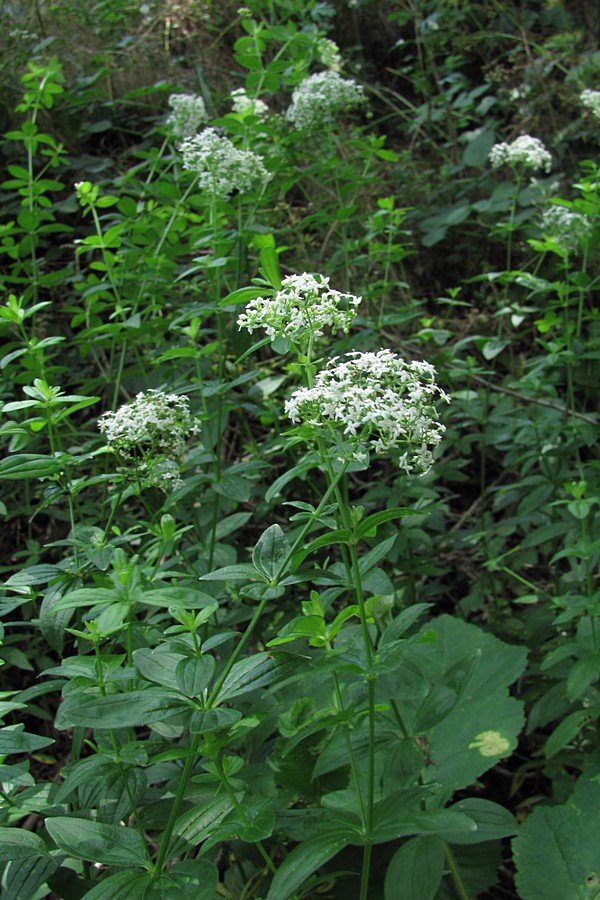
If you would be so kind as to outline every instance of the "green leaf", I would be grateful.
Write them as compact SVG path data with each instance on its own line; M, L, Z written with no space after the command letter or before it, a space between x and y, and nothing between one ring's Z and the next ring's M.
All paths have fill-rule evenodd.
M235 808L229 796L218 796L204 802L183 813L177 820L174 829L174 833L187 842L196 846L209 836L214 827L222 822L225 817Z
M285 472L272 483L267 490L265 496L266 501L269 503L278 495L285 486L295 478L303 475L320 464L316 457L311 455L295 466Z
M443 875L445 858L443 841L434 836L419 836L405 842L394 854L386 870L384 893L385 900L434 900Z
M228 728L239 720L242 716L241 712L237 710L228 708L212 708L214 709L197 710L193 712L190 720L189 729L190 733L195 734L203 734L212 731Z
M568 699L571 701L578 699L587 689L591 684L597 680L600 674L600 654L596 653L587 655L578 660L574 664L570 669L567 677L566 690Z
M211 680L215 669L215 658L209 655L204 655L198 658L187 658L180 661L177 665L175 671L175 675L178 689L186 696L190 698L196 697L207 687Z
M263 274L275 290L280 290L282 282L279 265L278 255L273 246L263 246L260 252L259 256Z
M214 604L215 600L212 596L205 592L189 587L174 587L166 585L165 587L149 591L145 591L141 597L141 602L150 606L165 608L170 607L176 607L184 609L200 609Z
M15 753L29 753L40 749L54 743L54 739L42 737L34 734L28 733L22 730L24 726L20 725L8 726L0 728L0 755L7 755Z
M146 896L146 889L151 882L151 876L147 872L127 870L110 875L103 879L84 895L83 900L143 900Z
M424 511L414 510L409 508L399 507L395 507L378 512L371 515L362 520L357 526L356 533L358 538L375 535L378 528L381 524L409 515L423 515Z
M129 827L104 824L81 818L50 817L46 819L46 827L50 835L62 851L73 857L105 865L128 866L144 866L147 862L146 848L138 832Z
M516 820L512 814L503 807L491 801L481 798L474 797L460 801L449 808L452 811L456 811L466 815L476 823L477 830L466 833L462 830L457 832L444 829L439 835L447 842L453 844L472 844L495 840L514 835L518 827Z
M304 886L308 879L321 867L351 842L356 840L357 834L350 830L346 830L327 834L321 834L302 842L290 852L279 867L272 881L266 900L285 900L295 894L298 888Z
M290 544L279 524L273 524L260 537L252 553L252 560L255 567L268 581L272 581L289 571L289 560Z
M326 546L346 544L352 543L354 539L353 533L348 529L338 529L320 536L311 541L304 547L293 554L293 568L297 569L307 556L316 550Z
M37 454L16 454L0 460L0 479L9 480L26 480L51 476L62 469L62 463L54 457Z
M600 830L600 782L580 777L569 800L562 806L537 806L524 823L513 843L513 853L517 868L516 882L520 897L525 900L590 900L597 896L600 886L600 851L598 841Z
M0 827L0 861L5 862L9 860L16 860L28 857L43 856L48 856L49 852L45 843L41 837L33 832L20 828Z
M133 661L135 666L144 678L161 685L167 689L178 690L178 684L175 672L177 665L186 659L185 655L170 651L163 645L154 649L146 648L139 648L133 652Z
M590 710L580 709L571 713L564 718L554 730L546 742L544 749L545 756L549 759L555 755L574 738L578 735L582 728L591 722L594 716Z
M235 663L224 682L219 693L218 699L220 703L240 695L266 686L292 673L301 665L303 661L280 655L273 657L263 652L241 660Z
M100 697L81 692L70 694L63 700L56 718L56 728L63 729L76 726L99 729L133 727L150 724L164 718L167 712L177 710L181 698L168 693L158 688L150 688L146 690L140 690Z
M200 580L215 581L223 581L223 582L240 580L248 582L256 579L259 574L255 566L251 564L236 564L234 565L226 566L200 576Z
M34 896L36 892L48 879L57 868L57 859L61 860L65 857L58 851L53 851L52 855L34 856L10 861L3 872L2 900L23 900Z
M508 686L518 678L525 666L526 648L506 644L479 628L456 618L444 615L425 625L418 634L424 637L430 633L437 639L432 643L416 640L406 643L403 649L403 666L413 665L431 685L444 686L446 675L459 663L453 674L459 698L453 707L449 701L449 712L431 728L428 738L428 754L431 761L426 770L426 777L445 785L445 789L466 787L513 750L524 723L523 704L508 694ZM465 686L460 686L460 667L473 651L480 652L480 659ZM414 728L417 711L422 705L417 692L413 699L407 698L405 713L409 728ZM403 695L397 672L385 677L385 686L392 696L396 693ZM445 699L441 690L438 701Z
M265 296L271 296L274 292L266 288L256 287L245 287L234 291L218 302L220 306L226 306L240 304L246 304L251 300Z

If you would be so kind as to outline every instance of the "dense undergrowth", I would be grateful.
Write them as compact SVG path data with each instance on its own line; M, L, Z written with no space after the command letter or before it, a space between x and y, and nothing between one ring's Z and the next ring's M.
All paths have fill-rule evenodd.
M371 898L418 900L478 897L568 900L600 896L599 628L598 285L600 102L598 24L588 4L357 0L345 3L252 0L246 8L212 2L41 2L3 4L2 143L0 430L1 608L0 849L3 898Z

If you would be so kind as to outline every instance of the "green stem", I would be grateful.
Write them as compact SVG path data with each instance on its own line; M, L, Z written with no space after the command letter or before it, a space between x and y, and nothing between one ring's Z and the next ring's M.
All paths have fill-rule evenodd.
M444 845L444 851L447 865L451 875L458 897L462 900L470 900L470 897L463 880L450 847L446 842Z

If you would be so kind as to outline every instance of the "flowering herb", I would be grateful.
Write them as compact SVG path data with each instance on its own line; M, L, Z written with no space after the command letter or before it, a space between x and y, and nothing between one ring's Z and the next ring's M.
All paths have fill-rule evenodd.
M587 238L591 235L592 225L587 216L558 205L552 205L542 213L541 222L541 228L545 234L556 239L560 246L570 253L578 251Z
M255 329L263 328L272 340L282 337L296 343L308 334L317 337L323 334L323 328L330 327L334 332L339 329L346 333L357 314L356 307L361 303L361 298L348 293L343 293L329 288L329 277L304 273L285 277L280 290L271 297L258 297L249 302L244 313L238 317L239 329L246 328L251 334Z
M262 120L266 119L269 114L269 108L265 102L259 99L254 99L248 96L245 88L239 88L231 92L232 105L234 113L242 116L251 115L255 116Z
M204 101L200 96L189 94L174 94L169 97L168 102L173 111L167 118L167 125L171 130L174 136L181 139L187 138L197 133L201 125L209 120Z
M427 362L407 361L387 348L376 352L351 352L342 360L335 356L316 376L313 387L296 390L285 404L286 412L295 424L303 422L318 430L341 430L345 439L356 445L356 450L364 452L370 448L379 453L391 452L396 456L399 450L398 465L408 473L426 473L433 464L433 450L440 442L446 427L439 422L434 403L439 399L449 402L450 398L435 382L435 369Z
M493 168L498 168L505 165L515 168L520 167L550 172L552 163L551 155L540 139L527 135L522 135L510 143L498 143L493 146L488 157Z
M99 427L111 447L124 459L132 463L144 486L156 486L164 489L176 487L180 481L176 459L184 453L186 439L197 429L189 411L189 398L154 390L138 393L134 401L124 405L115 411L108 411L98 420Z
M309 76L303 80L293 92L291 104L286 113L286 117L299 131L315 132L324 122L335 114L349 110L363 103L365 99L364 91L361 85L350 79L344 79L335 71L326 71Z
M596 118L600 119L600 91L586 89L581 93L580 98L582 105L591 111Z
M197 135L183 141L180 147L184 168L198 174L200 186L213 196L223 198L234 192L246 193L266 184L271 176L265 167L261 157L251 152L237 149L229 139L219 135L214 128L207 128Z

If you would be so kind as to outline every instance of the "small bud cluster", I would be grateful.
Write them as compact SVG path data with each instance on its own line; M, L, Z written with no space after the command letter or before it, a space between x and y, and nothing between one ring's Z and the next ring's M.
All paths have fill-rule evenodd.
M320 62L329 70L338 72L341 68L342 62L339 48L335 42L322 36L317 43L317 52Z
M293 92L291 104L286 113L286 118L300 131L313 132L319 129L325 121L331 118L334 113L344 112L361 104L365 101L364 89L352 79L344 79L335 71L326 71L306 77Z
M248 96L245 88L239 88L231 92L233 112L242 116L252 115L264 121L269 116L269 108L265 102L259 99L254 99Z
M200 96L189 94L174 94L169 97L168 102L173 111L167 118L166 123L176 138L183 139L193 136L198 132L201 125L209 120L204 101Z
M310 333L315 336L322 336L324 327L330 327L334 332L339 329L346 333L357 314L356 307L361 303L361 298L348 293L343 293L329 288L329 278L304 273L300 275L290 275L283 279L281 288L273 297L258 297L249 302L244 313L238 317L239 329L246 328L251 334L255 329L263 328L271 339L282 336L296 343Z
M567 252L572 253L579 251L582 245L589 237L592 231L592 225L587 216L558 205L554 205L543 211L541 219L541 227L544 233L555 238L558 242Z
M591 111L596 118L600 119L600 91L586 89L581 93L580 98L582 105Z
M318 430L342 429L344 439L355 445L358 451L372 448L376 453L392 452L397 458L399 467L408 473L426 473L433 464L433 450L441 441L445 426L439 422L434 402L441 399L449 403L449 397L435 382L435 369L427 362L407 361L387 348L374 353L351 352L341 361L336 356L316 375L313 387L296 390L284 406L293 423L303 422Z
M189 410L189 398L154 390L138 393L135 400L103 415L98 422L100 430L105 436L110 446L122 457L132 463L144 486L154 485L164 489L176 487L179 482L179 471L176 460L184 452L186 439L197 430Z
M522 135L510 143L498 143L493 146L488 157L493 168L498 168L504 165L515 167L529 168L535 171L540 170L550 172L552 163L551 155L540 139L527 135Z
M229 139L219 135L214 128L207 128L199 134L183 141L180 147L184 168L198 174L200 186L214 197L226 198L231 192L247 193L266 184L270 179L271 175L265 168L262 157L251 152L237 149Z

